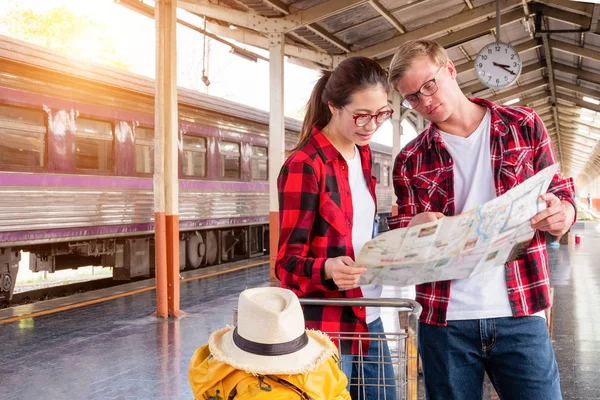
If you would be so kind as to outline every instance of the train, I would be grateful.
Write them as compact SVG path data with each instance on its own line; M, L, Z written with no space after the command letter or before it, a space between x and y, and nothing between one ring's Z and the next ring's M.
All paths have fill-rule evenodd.
M113 67L87 62L11 38L0 36L0 300L11 301L22 252L29 253L29 268L35 272L77 268L92 265L112 267L112 279L123 280L154 275L153 191L154 143L154 80ZM268 146L269 116L267 112L185 88L178 88L179 215L180 269L192 269L266 255L269 251ZM378 213L382 232L387 227L385 219L391 214L392 195L391 178L392 156L390 147L373 143L373 169L377 182ZM285 140L287 150L295 144L301 127L301 121L285 118Z

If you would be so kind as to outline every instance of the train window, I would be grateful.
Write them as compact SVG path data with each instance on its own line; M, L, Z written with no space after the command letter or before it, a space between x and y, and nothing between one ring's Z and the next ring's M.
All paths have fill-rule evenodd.
M220 152L221 156L221 178L240 178L240 147L239 143L221 141L219 145Z
M381 167L380 163L375 163L373 167L373 172L372 172L375 178L377 183L380 183L380 179Z
M383 182L383 186L388 187L390 184L390 167L388 166L384 166L383 169L383 179L382 177Z
M154 132L153 128L137 127L135 129L135 153L136 173L143 173L152 174L154 170Z
M76 119L75 148L75 164L77 169L101 171L109 171L113 169L113 161L114 157L113 152L113 132L112 125L108 122L81 118Z
M252 180L268 180L268 149L264 147L252 146Z
M7 106L0 106L0 166L27 167L45 167L46 131L45 116L41 111L32 110L24 108Z
M183 174L186 176L205 177L207 173L206 139L202 137L185 134L183 137Z

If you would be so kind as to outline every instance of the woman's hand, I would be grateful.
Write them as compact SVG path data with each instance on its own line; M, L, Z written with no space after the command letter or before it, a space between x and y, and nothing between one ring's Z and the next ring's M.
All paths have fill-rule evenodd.
M355 262L349 256L341 256L339 257L327 259L325 263L325 275L326 279L332 279L339 289L350 289L356 287L360 277L366 270L366 268L355 266Z

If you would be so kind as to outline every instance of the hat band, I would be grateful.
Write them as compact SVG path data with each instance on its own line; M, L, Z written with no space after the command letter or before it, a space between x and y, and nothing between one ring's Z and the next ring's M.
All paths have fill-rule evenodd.
M233 340L237 347L249 353L266 356L278 356L290 354L298 351L304 348L308 343L308 336L305 332L297 338L287 342L282 343L270 344L260 343L248 340L239 335L236 327L233 333Z

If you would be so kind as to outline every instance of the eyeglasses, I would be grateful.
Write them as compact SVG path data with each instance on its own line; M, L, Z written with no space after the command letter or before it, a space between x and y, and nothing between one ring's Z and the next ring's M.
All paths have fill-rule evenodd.
M445 64L443 64L438 70L432 79L425 82L420 88L418 92L404 96L402 103L403 106L407 108L416 108L419 104L419 94L426 96L431 96L437 92L438 88L436 80L440 72Z
M381 125L386 121L390 119L394 111L390 109L382 111L376 114L353 114L344 107L341 107L348 112L353 118L356 126L363 127L369 124L374 117L376 124Z

